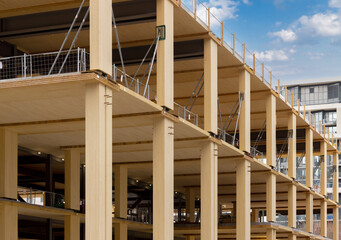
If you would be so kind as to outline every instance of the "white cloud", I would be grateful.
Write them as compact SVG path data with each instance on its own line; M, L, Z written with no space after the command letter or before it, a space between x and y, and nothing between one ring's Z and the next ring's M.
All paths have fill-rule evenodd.
M257 52L257 51L255 52L256 58L260 61L268 62L273 61L285 61L289 60L289 57L287 53L283 50L265 50L267 51Z
M275 36L280 38L285 42L291 42L296 40L297 38L296 33L294 32L290 29L287 30L283 29L281 31L270 33L271 36Z
M339 15L332 13L318 13L314 15L309 17L310 16L302 16L298 21L299 27L300 25L301 30L307 30L321 36L325 37L336 36L341 35L341 19Z
M341 0L329 0L329 6L333 8L341 8Z

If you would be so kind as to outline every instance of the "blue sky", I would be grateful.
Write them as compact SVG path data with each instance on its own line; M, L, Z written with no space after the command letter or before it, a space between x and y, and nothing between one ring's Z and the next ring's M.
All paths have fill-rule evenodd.
M281 82L291 83L295 81L310 79L335 77L339 75L341 81L341 0L205 0L206 4L219 19L223 20L226 27L237 35L239 39L246 43L247 47L255 53L268 66L272 69L275 75L281 79Z

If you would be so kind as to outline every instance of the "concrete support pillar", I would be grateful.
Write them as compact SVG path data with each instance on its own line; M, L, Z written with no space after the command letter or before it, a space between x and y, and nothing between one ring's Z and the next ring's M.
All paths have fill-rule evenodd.
M201 153L201 239L207 239L216 240L218 236L217 234L218 228L218 206L218 161L217 157L218 153L217 146L214 142L206 142L202 148Z
M0 129L0 197L12 199L17 200L17 171L18 155L17 151L18 147L18 140L17 134L13 132L6 129ZM0 205L0 239L5 239L14 240L18 239L18 211L16 206L12 206Z
M86 150L86 215L85 219L86 223L86 240L108 239L112 239L112 103L112 90L99 83L91 83L86 86L85 102L86 120L85 119L86 131L86 138L85 142Z
M67 150L65 153L65 208L70 209L76 210L80 210L80 150L78 149L70 149L72 150Z
M90 0L90 54L90 70L100 70L112 76L112 0Z
M212 39L205 39L204 42L204 129L209 132L217 134L217 115L218 113L217 108L218 86L218 62L217 43Z
M250 174L251 169L250 162L246 160L239 160L236 165L236 179L237 197L236 195L237 201L237 221L236 225L237 239L240 240L249 240L251 235L250 218L250 212L251 198L250 194L251 182L251 172Z
M266 152L267 164L271 166L276 167L276 97L272 94L271 94L266 97Z
M114 167L115 179L114 184L115 182L115 217L120 218L126 219L127 217L127 212L128 190L128 169L124 166L123 166L118 165ZM127 240L128 238L128 231L127 224L119 223L118 223L114 225L115 229L115 240Z
M156 11L156 26L165 26L165 32L166 34L165 39L160 41L158 45L157 54L157 75L156 79L157 91L157 103L170 109L173 109L174 99L174 34L174 8L173 3L169 0L157 0L156 3L157 8Z
M314 233L313 232L313 200L313 196L309 191L306 195L306 232Z
M170 119L163 117L154 119L153 140L153 210L153 240L173 240L174 238L173 216L174 202L174 124Z
M79 240L80 238L80 220L79 216L65 216L64 219L64 228L65 240Z
M196 198L195 193L195 189L193 188L187 188L186 191L186 221L189 222L195 222L195 202Z
M322 200L321 201L321 208L320 212L321 218L321 231L320 235L324 237L327 237L327 203L324 199Z
M245 151L250 152L250 118L251 120L250 113L250 101L251 97L250 90L250 74L248 71L244 70L239 74L239 90L242 95L243 93L243 96L244 100L242 101L240 113L239 130L239 142L240 144L239 149Z

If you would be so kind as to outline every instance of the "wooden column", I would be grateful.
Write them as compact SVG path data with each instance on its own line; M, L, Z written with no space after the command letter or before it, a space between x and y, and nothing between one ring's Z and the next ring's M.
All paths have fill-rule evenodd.
M250 215L250 207L251 201L250 190L251 184L250 186L251 177L250 170L251 172L250 166L250 162L246 160L238 160L236 167L236 181L237 197L236 195L237 201L237 221L236 225L237 239L240 240L249 240L251 235L250 222L251 222Z
M90 70L100 70L112 76L112 0L90 0L90 54Z
M276 97L272 94L271 94L266 97L266 152L267 164L271 166L276 167Z
M335 206L333 208L333 219L335 219L335 221L333 221L333 240L339 240L339 208Z
M18 147L18 138L16 133L8 130L0 128L0 197L12 199L17 200L17 169L18 155L17 151ZM0 239L5 239L14 240L18 239L18 211L16 206L0 205Z
M267 164L273 167L276 167L276 98L272 93L266 97L266 152ZM267 221L270 222L276 222L276 175L270 172L267 176L266 183L266 199ZM267 239L272 240L276 240L276 231L272 229L267 229Z
M255 222L253 223L259 222L259 210L257 209L252 209L251 222Z
M291 131L292 133L291 137L288 141L288 176L294 179L296 179L296 116L294 113L290 113L288 121L288 131Z
M72 149L65 152L65 208L67 209L80 210L80 149ZM75 240L80 239L80 221L79 216L65 216L64 221L64 232L66 240Z
M321 213L321 233L320 235L324 237L327 237L327 200L326 202L323 198L321 201L321 210L319 211L321 211L320 215Z
M339 190L338 192L339 184L339 158L337 152L334 152L333 155L333 201L337 202L338 204L339 200Z
M186 218L187 222L195 222L195 202L196 198L195 193L195 189L193 188L187 188L186 191Z
M321 176L320 180L321 190L321 194L325 196L327 195L327 149L327 145L326 141L322 141L321 144ZM327 237L327 203L324 198L322 201L321 199L321 236L323 236Z
M80 238L80 217L78 216L71 215L69 216L65 216L64 219L64 228L65 240L79 240Z
M17 199L17 172L18 164L17 166L18 160L18 138L17 133L4 129L0 128L0 197L12 199Z
M306 185L311 189L313 189L313 167L314 163L313 148L313 132L311 128L307 128L306 131L306 138L305 136L306 141L305 145L306 149L306 157L305 155L306 161ZM307 201L306 208L306 231L312 233L313 233L313 196L309 191L306 195L306 203Z
M78 149L70 149L72 150L67 150L65 153L65 208L70 209L76 210L80 210L80 150Z
M320 178L321 190L321 194L325 196L327 195L327 143L324 141L322 141L321 144L321 174Z
M333 183L333 200L338 203L339 201L339 193L338 189L339 185L339 160L337 152L334 152L333 155L333 169L334 167L333 178L334 182ZM334 218L333 225L333 240L338 240L339 238L339 211L338 207L333 206L333 220Z
M307 187L312 188L313 188L313 167L314 163L313 148L313 132L311 128L307 128L306 131L306 145L305 143L306 151L306 183Z
M217 145L212 142L206 142L202 148L201 153L201 239L210 239L214 240L218 237L217 233L218 229L218 215L218 175Z
M124 166L123 166L118 165L114 167L115 179L114 184L115 182L115 217L120 218L126 219L127 217L127 212L128 190L128 169ZM127 224L119 223L114 224L115 230L115 240L127 240L128 238L128 228Z
M156 79L157 91L157 103L170 109L173 109L174 99L174 34L174 12L173 14L174 8L173 3L169 0L157 0L156 3L157 8L156 11L156 25L160 26L164 25L166 34L165 39L160 41L158 45L157 54L157 75Z
M205 39L204 42L204 129L209 132L217 134L217 108L218 86L218 65L217 44L214 40L210 39Z
M174 124L170 119L163 117L154 119L153 140L153 210L153 239L172 240L174 239L173 215L174 201Z
M314 233L313 232L313 200L313 195L309 192L307 193L306 194L306 232Z
M242 95L244 100L242 101L240 113L239 128L239 139L240 147L239 145L240 150L244 150L245 151L250 152L250 118L251 120L250 111L250 98L251 100L250 91L250 73L245 70L243 70L239 75L239 90Z
M296 116L294 113L290 113L288 121L288 131L292 131L291 138L287 140L289 141L288 146L288 174L292 179L296 179ZM296 190L296 184L295 186L293 182L289 184L288 191L288 226L294 228L296 228L296 195L297 195ZM290 234L289 233L289 238L292 239L296 239L296 235Z
M99 83L91 83L86 86L85 100L86 104L85 108L86 114L85 126L86 128L86 156L85 154L86 162L86 240L108 239L112 239L112 104L112 90Z

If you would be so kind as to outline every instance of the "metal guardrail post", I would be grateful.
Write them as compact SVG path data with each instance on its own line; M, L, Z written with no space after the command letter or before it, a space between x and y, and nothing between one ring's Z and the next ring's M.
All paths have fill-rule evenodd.
M233 55L235 55L235 33L232 34L233 38Z
M209 32L211 30L211 26L209 25L211 25L210 20L210 8L207 8L208 20L207 18L208 30Z
M23 60L24 64L23 67L24 73L23 71L23 76L25 79L27 75L26 74L27 65L26 60L26 53L24 53Z
M77 51L77 72L80 72L80 49L78 46Z

